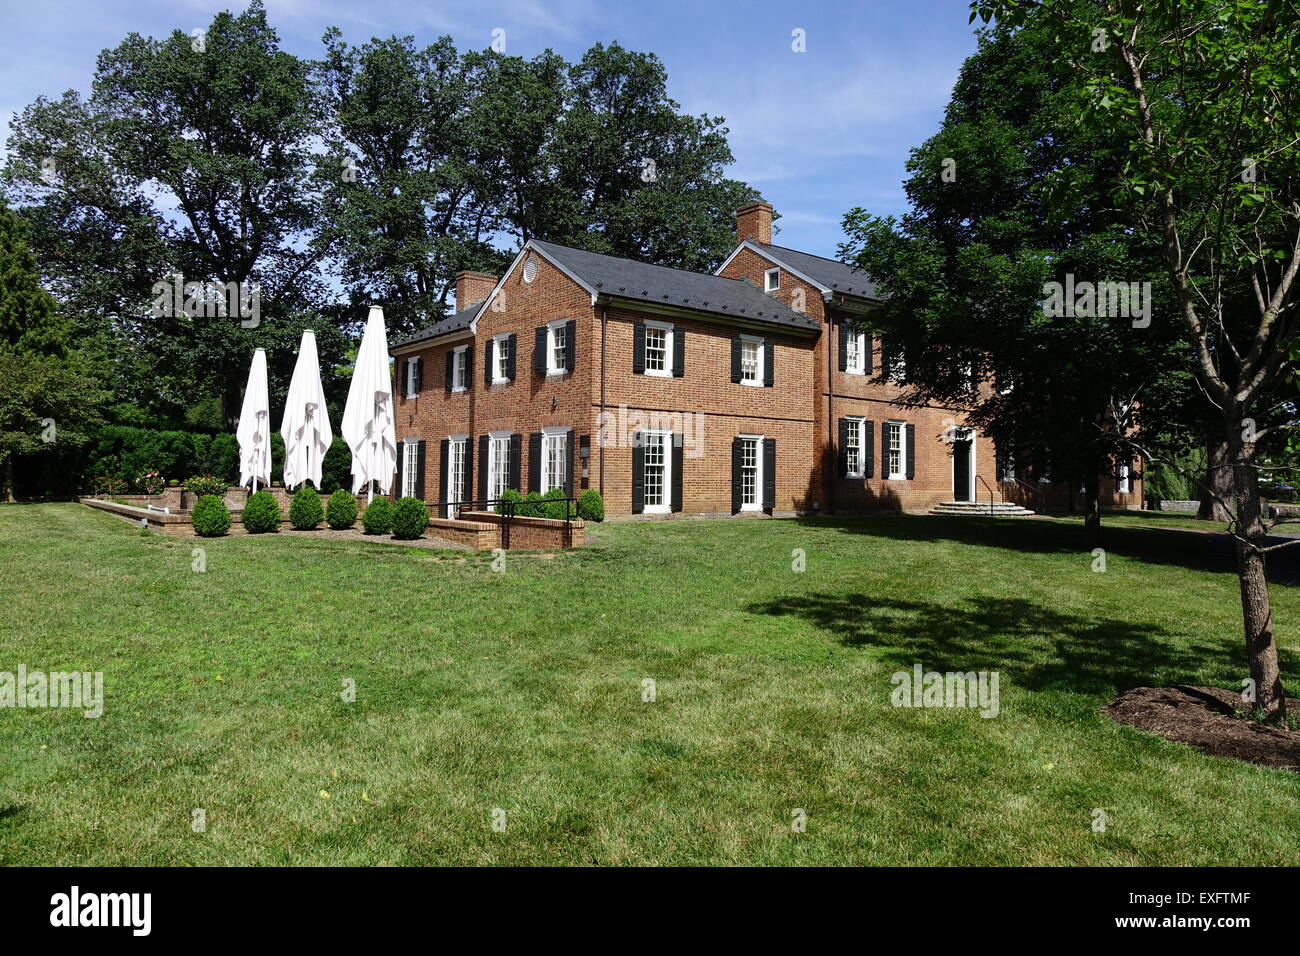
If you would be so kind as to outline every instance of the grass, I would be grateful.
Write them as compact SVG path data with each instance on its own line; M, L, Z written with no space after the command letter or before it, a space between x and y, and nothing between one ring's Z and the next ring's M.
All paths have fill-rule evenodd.
M1143 526L1163 529L1190 530L1205 532L1226 532L1227 522L1203 520L1196 519L1193 514L1142 510L1138 511L1107 511L1102 514L1102 526L1134 527ZM1287 523L1276 526L1271 533L1276 534L1300 534L1300 524ZM1072 516L1054 512L1053 517L1073 523L1081 522L1083 517L1076 515Z
M0 863L69 865L342 864L1292 864L1300 854L1300 776L1212 757L1105 720L1098 709L1121 688L1184 682L1236 688L1244 674L1236 580L1173 531L1109 528L1106 573L1094 573L1074 527L1054 522L897 516L849 520L688 521L597 526L587 549L557 555L512 553L497 574L489 556L280 535L170 540L76 504L1 507L0 669L103 671L106 711L97 721L70 710L0 710ZM990 720L973 710L892 708L890 674L919 662L927 669L998 670L1002 711ZM1286 676L1295 681L1298 590L1275 584L1274 605ZM1104 835L1090 830L1095 807L1110 818ZM807 832L791 832L796 808L807 812ZM507 811L505 832L492 830L493 809ZM794 548L806 553L807 572L792 571ZM206 832L191 830L193 810L205 810ZM656 683L655 702L641 701L646 677ZM345 680L355 681L356 702L341 700ZM201 546L207 571L190 570Z

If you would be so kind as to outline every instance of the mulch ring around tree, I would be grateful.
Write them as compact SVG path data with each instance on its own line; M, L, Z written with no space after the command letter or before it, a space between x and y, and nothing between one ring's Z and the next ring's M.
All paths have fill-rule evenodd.
M1265 725L1236 714L1246 709L1239 693L1218 688L1179 685L1170 687L1139 687L1122 693L1103 708L1103 713L1118 723L1153 732L1171 741L1187 743L1211 755L1227 757L1262 765L1300 771L1300 731ZM1300 701L1287 698L1287 714L1300 714Z

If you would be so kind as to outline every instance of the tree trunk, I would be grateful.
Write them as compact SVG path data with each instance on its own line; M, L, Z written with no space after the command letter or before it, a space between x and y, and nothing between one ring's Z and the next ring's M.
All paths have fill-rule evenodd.
M14 493L13 460L13 455L10 454L5 457L3 471L3 489L4 501L8 503L13 503L16 501Z
M1087 482L1084 491L1085 502L1084 515L1085 547L1089 550L1101 547L1101 518L1099 504L1099 476L1095 473Z
M1256 704L1266 720L1280 722L1285 716L1285 700L1272 624L1270 597L1267 584L1265 556L1256 549L1265 545L1266 532L1262 521L1254 445L1245 443L1237 439L1230 450L1235 463L1231 469L1238 520L1235 542L1246 645L1251 676L1255 684Z
M1206 473L1203 481L1199 483L1200 504L1196 515L1197 519L1227 522L1232 518L1225 503L1233 498L1234 490L1233 470L1231 465L1229 444L1226 440L1211 438L1206 443L1207 458Z

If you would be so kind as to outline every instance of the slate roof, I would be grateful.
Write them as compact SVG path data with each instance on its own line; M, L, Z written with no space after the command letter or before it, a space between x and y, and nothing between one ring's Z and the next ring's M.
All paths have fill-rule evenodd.
M638 262L533 239L532 244L598 293L631 300L689 309L783 327L814 331L821 329L818 322L791 309L783 303L745 281Z
M842 262L775 245L754 242L755 246L763 250L775 259L782 261L792 268L835 292L875 299L881 298L875 286L864 273Z
M471 321L480 309L482 303L476 303L439 321L400 341L390 344L390 350L405 346L453 332L460 331L469 328Z

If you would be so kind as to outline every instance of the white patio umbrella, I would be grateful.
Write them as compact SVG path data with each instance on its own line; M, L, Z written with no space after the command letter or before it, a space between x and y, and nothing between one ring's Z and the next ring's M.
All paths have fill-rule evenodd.
M298 356L288 392L281 430L285 444L284 487L291 490L309 479L319 491L321 484L323 457L328 450L333 437L322 387L316 342L313 330L304 330Z
M254 354L240 415L237 424L236 434L240 450L241 485L245 485L251 480L253 484L252 491L256 492L259 479L264 485L270 482L271 460L269 401L266 355L263 349L257 349Z
M373 501L372 481L377 482L382 493L389 493L397 462L393 403L384 317L381 307L372 306L357 357L342 421L342 435L352 453L353 492L357 493L363 486L367 487Z

